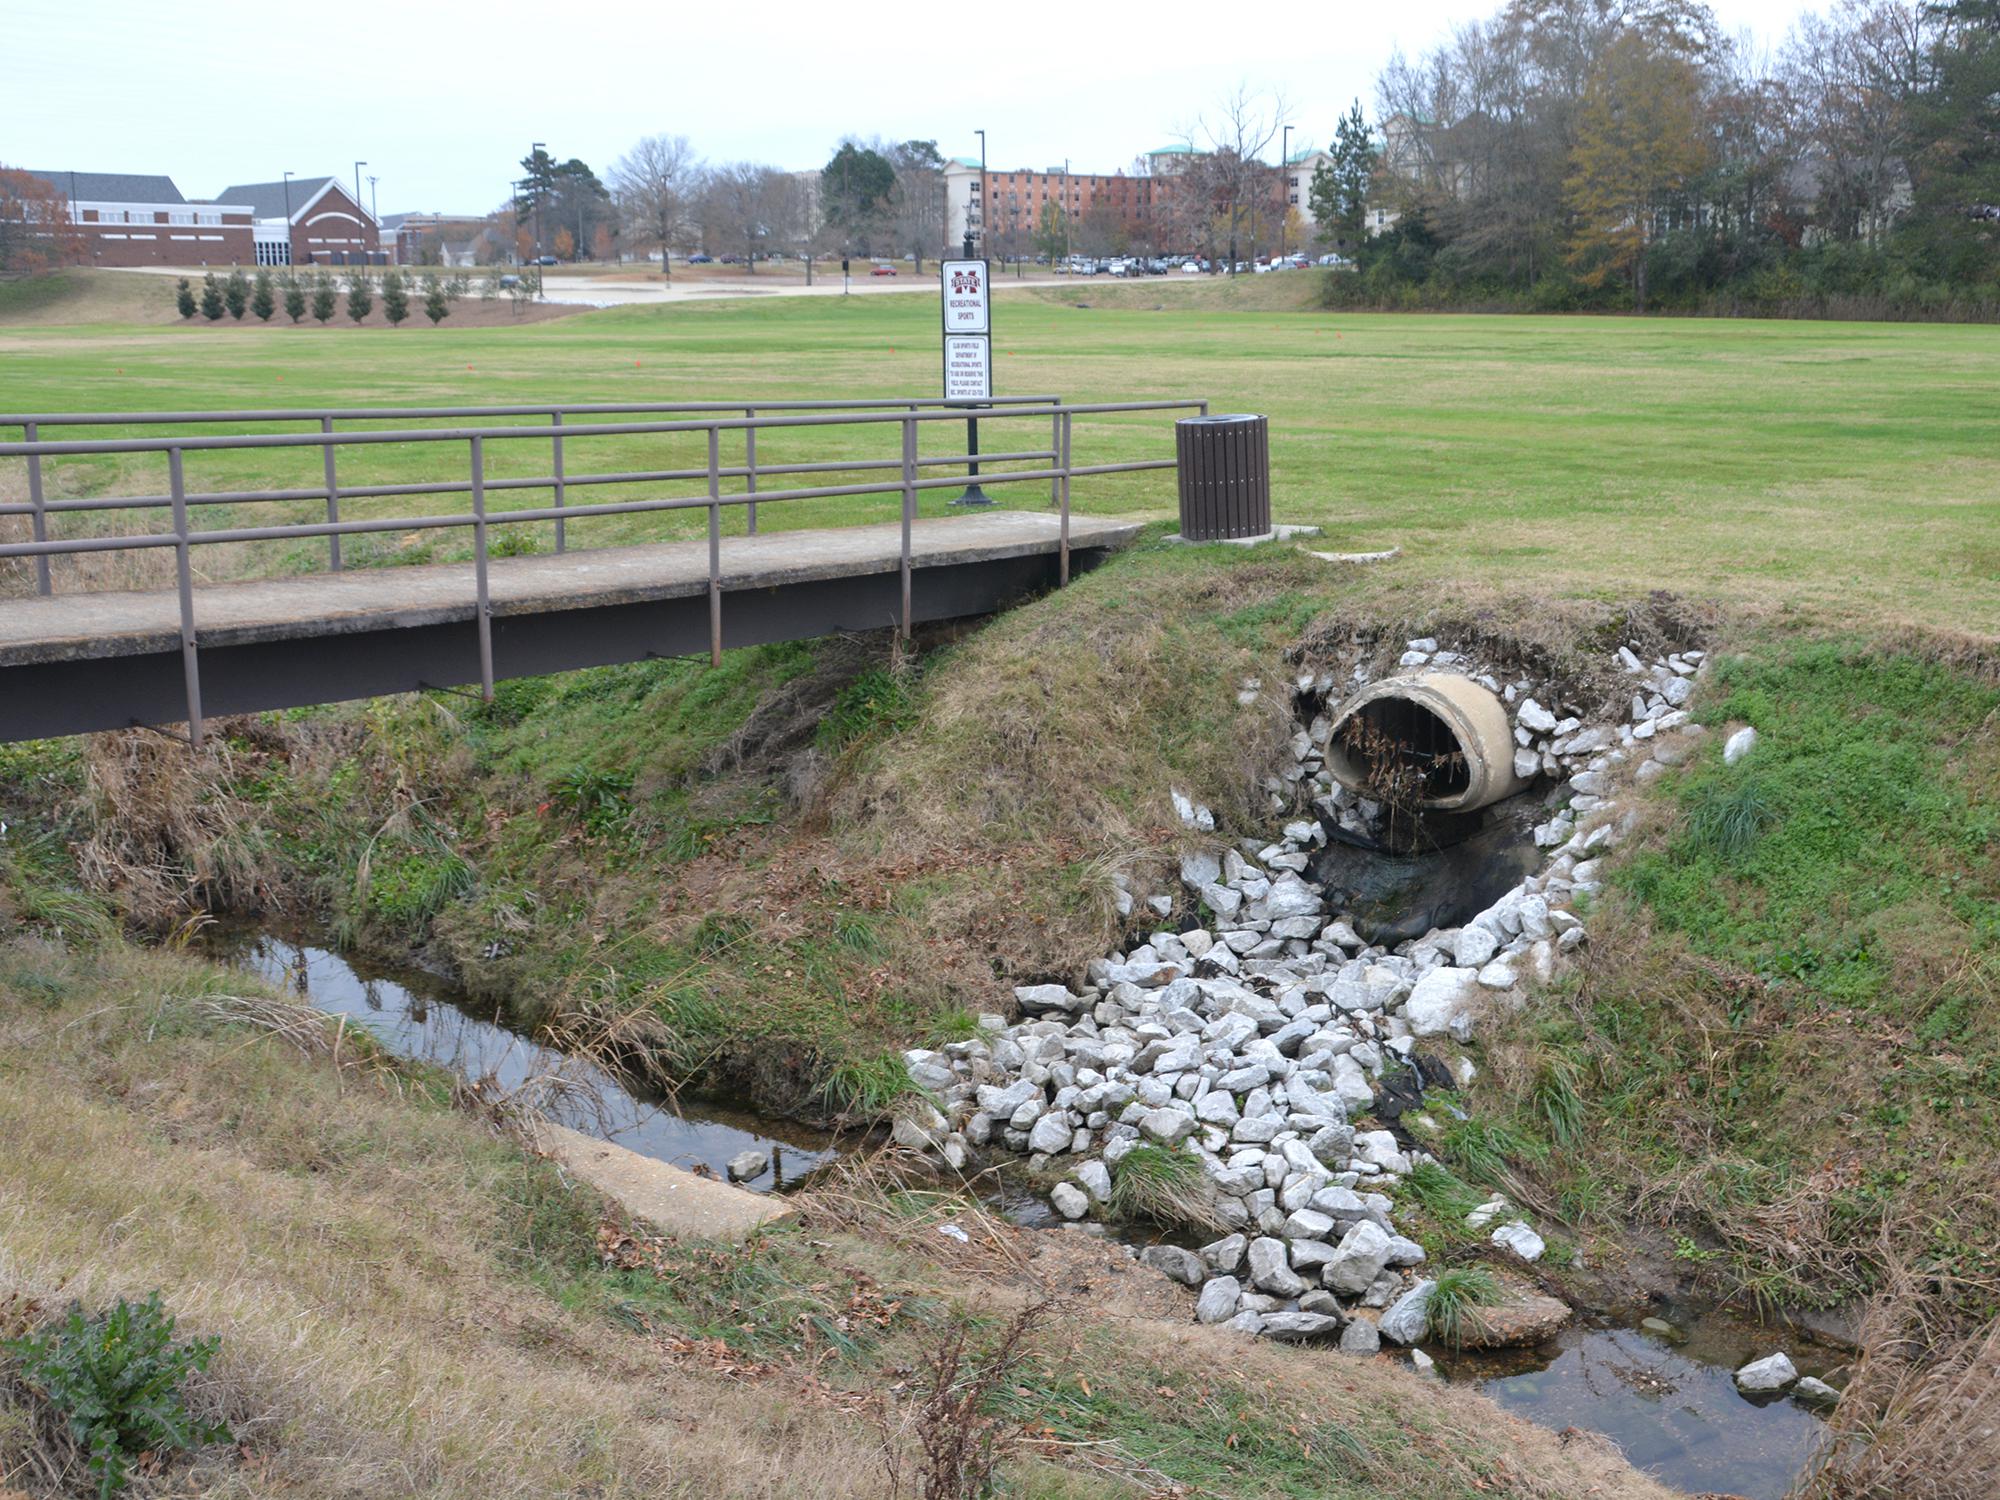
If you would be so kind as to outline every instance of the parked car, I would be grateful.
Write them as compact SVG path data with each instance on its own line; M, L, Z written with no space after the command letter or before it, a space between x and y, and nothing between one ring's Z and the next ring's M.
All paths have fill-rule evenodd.
M897 268L887 264L876 264L870 274L877 277L895 277L898 273Z
M686 258L686 263L692 265L704 265L713 263L713 258L705 253L696 253Z
M521 284L521 278L514 274L505 274L498 279L498 286L503 290L515 288Z
M1179 268L1182 274L1200 274L1202 268L1196 261L1190 260L1182 263Z
M553 255L544 255L535 259L532 264L545 267L552 267L560 264L559 258Z

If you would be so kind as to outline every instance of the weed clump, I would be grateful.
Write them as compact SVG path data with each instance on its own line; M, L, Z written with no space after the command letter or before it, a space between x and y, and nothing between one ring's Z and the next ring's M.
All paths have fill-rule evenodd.
M200 1420L188 1409L184 1387L189 1376L204 1371L219 1347L219 1337L175 1341L175 1319L163 1310L158 1291L136 1305L122 1298L106 1313L92 1315L73 1304L66 1317L33 1334L0 1342L0 1349L19 1362L19 1377L60 1416L71 1438L85 1452L99 1500L109 1500L125 1490L133 1465L144 1454L191 1450L205 1443L228 1441L227 1428Z

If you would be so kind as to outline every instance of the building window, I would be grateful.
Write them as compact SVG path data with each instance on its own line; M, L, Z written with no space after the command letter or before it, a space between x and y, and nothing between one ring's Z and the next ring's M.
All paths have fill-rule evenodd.
M194 223L194 218L192 212L182 211L170 211L168 222L175 225L190 225Z
M126 217L125 210L115 210L105 209L98 212L98 221L102 223L126 223Z
M201 225L214 226L219 226L222 221L219 212L202 212L197 215L196 222Z

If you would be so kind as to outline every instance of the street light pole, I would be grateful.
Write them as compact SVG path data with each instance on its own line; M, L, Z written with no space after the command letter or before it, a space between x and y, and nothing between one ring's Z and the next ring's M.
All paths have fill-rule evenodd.
M355 161L354 166L354 200L358 213L361 209L359 187L360 189L361 168L369 163L365 161ZM362 263L366 265L365 231L361 237L363 258Z
M1282 127L1281 148L1280 261L1285 255L1287 221L1289 217L1290 160L1289 151L1289 135L1294 127L1288 124Z
M1070 160L1065 158L1063 174L1063 200L1060 207L1064 232L1064 258L1066 271L1073 273L1073 269L1070 265L1071 255L1070 221L1071 217L1069 205L1070 191Z
M535 193L535 227L533 236L536 265L534 282L538 301L541 296L541 269L539 261L542 254L543 204L544 195L534 175L538 165L540 155L545 149L545 142L531 142L531 155L529 163L530 176L528 180Z

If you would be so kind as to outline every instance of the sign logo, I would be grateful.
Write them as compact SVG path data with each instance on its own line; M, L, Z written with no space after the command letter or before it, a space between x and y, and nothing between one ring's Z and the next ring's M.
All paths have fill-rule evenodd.
M954 294L977 296L980 289L980 271L976 268L959 268L953 270L951 277L951 288Z

